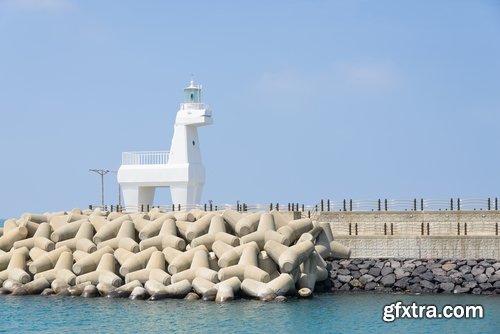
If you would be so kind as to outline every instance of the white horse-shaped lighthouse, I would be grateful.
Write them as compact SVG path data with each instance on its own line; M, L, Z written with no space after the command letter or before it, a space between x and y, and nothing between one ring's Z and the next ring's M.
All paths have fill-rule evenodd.
M184 207L200 203L202 190L205 180L205 172L202 160L198 138L197 127L213 124L211 114L206 105L201 102L201 86L194 84L192 80L190 84L185 90L185 101L181 104L180 109L177 113L170 151L138 152L123 152L122 157L122 164L118 171L117 178L122 190L125 208L128 211L137 211L142 205L146 206L153 204L156 187L170 187L172 203Z

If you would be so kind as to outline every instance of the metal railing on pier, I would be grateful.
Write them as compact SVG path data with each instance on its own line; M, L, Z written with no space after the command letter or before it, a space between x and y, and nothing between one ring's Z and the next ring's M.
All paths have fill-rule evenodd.
M148 205L144 204L137 207L114 205L107 205L103 207L96 205L89 205L90 209L100 208L107 211L132 211L147 212L153 208L158 208L162 211L178 211L195 209L199 209L205 211L215 211L231 209L243 212L250 212L274 210L283 211L306 212L310 215L319 212L333 212L346 211L357 212L388 211L464 211L499 210L499 203L498 198L476 199L471 199L451 198L447 200L433 199L415 199L409 200L384 199L370 200L354 200L350 199L336 200L321 200L316 204L309 205L289 202L285 204L281 203L255 204L249 204L238 201L233 204L223 203L215 204L212 202L196 205L181 206L180 204L156 205Z

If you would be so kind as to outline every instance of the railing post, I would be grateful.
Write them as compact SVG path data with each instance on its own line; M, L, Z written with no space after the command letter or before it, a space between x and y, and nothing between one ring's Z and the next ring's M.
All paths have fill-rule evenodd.
M88 206L89 210L93 210L93 206L91 205Z
M144 212L144 204L141 204L141 212Z
M384 201L384 205L385 211L388 211L388 201L386 198Z
M343 211L346 211L346 199L344 199L343 202Z
M381 200L379 197L378 202L378 211L381 211Z
M273 205L271 202L269 207L270 209L271 212L273 209Z
M209 203L210 207L210 211L213 211L213 206L212 202Z
M110 211L113 212L114 206L112 205L110 205Z
M349 235L352 235L352 225L350 222L348 226L349 228Z
M147 212L151 211L150 210L150 204L147 204Z
M311 217L310 210L308 210L308 218L310 218Z
M327 210L329 213L330 209L330 199L328 199L327 202Z
M207 205L208 204L204 203L204 210L206 213L207 209Z
M279 207L279 203L276 203L276 210L279 211L280 211Z
M172 204L172 211L175 212L175 204Z
M487 203L488 210L491 210L491 200L492 199L488 198Z
M413 211L417 211L417 200L418 199L414 198L413 209Z
M457 209L459 212L461 208L460 205L460 198L457 198Z
M350 211L352 211L352 199L350 199L349 210Z
M495 210L498 210L498 199L496 196L495 201Z
M393 224L391 221L390 226L391 235L394 235Z
M181 204L178 204L178 211L181 211Z
M321 208L321 212L325 211L324 210L324 201L322 198L320 204Z
M302 212L306 211L305 210L305 206L306 205L302 204Z
M387 223L384 223L384 235L387 235Z
M423 198L420 199L421 211L424 211L424 202Z
M453 211L453 198L451 198L450 201L450 211Z
M288 204L288 211L292 211L290 210L291 208L290 202L289 201Z

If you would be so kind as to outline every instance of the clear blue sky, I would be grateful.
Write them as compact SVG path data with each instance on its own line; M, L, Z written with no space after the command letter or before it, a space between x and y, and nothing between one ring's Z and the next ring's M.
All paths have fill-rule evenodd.
M169 150L175 114L191 75L204 86L204 101L212 107L215 123L199 130L207 178L202 200L233 204L237 200L249 203L287 202L316 203L322 198L481 198L500 196L500 1L284 1L126 1L0 0L0 217L18 216L26 211L64 210L100 202L99 177L88 168L119 169L122 150ZM106 176L106 202L116 203L117 186L115 175ZM162 189L157 202L169 203L169 191Z

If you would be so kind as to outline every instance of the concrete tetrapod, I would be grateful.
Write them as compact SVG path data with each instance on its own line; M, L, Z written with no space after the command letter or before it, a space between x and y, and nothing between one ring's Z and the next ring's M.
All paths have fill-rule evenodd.
M185 252L181 252L172 248L165 248L163 251L165 258L169 264L168 268L168 272L172 275L187 269L191 266L191 262L193 261L194 254L199 250L204 250L208 252L207 247L200 245L189 250Z
M278 264L281 272L284 273L290 273L302 263L313 252L314 248L314 244L310 241L304 241L289 247L284 246L273 240L269 240L265 245L265 250L270 257Z
M259 251L257 246L255 242L244 245L246 246L243 250L239 261L237 265L228 266L220 269L218 273L219 280L222 281L232 277L237 277L241 281L247 278L251 278L263 282L270 282L270 277L268 273L258 267L258 255Z
M119 270L120 274L125 277L128 273L145 268L152 254L159 250L155 247L151 247L135 254L124 261Z
M295 286L293 278L288 274L284 273L279 276L266 284L252 279L245 279L242 283L241 288L245 294L251 297L256 298L263 300L271 300L278 296L283 296L294 290Z
M176 248L174 249L183 250L186 248L186 244L185 240L177 236L177 229L175 223L173 219L168 218L163 222L160 230L157 236L152 237L141 241L139 245L141 251L147 248L151 247L155 247L161 250L167 247Z
M212 218L216 214L211 212L206 214L203 217L198 220L196 220L194 224L189 225L186 230L186 238L188 242L191 242L196 238L207 233L208 230L211 223Z
M71 271L73 263L73 256L71 252L67 251L61 253L53 269L51 269L35 274L34 277L36 279L40 277L46 278L51 284L55 279L59 279L70 285L74 285L75 283L76 275Z
M304 233L307 232L313 228L312 220L308 218L299 219L290 221L287 225L280 228L276 231L278 232L286 237L287 241L288 239L291 245Z
M107 246L109 246L114 249L121 248L135 253L139 251L139 244L135 240L135 229L134 225L131 220L127 220L122 222L116 237L103 241L97 244L97 249Z
M4 235L0 237L0 250L7 251L8 251L12 248L14 243L17 241L24 239L28 234L28 230L26 227L22 226L18 226L4 233Z
M65 240L70 239L75 237L78 232L78 231L83 223L88 222L88 217L86 217L86 218L65 224L61 226L54 230L50 237L52 241L56 243Z
M145 240L158 235L162 227L164 222L168 219L172 219L173 215L173 213L169 213L171 214L165 214L152 221L148 224L142 228L138 235L140 240Z
M121 277L115 274L116 269L115 266L115 257L111 254L107 253L103 254L95 271L89 272L76 277L76 285L85 282L90 282L94 285L101 283L110 285L116 287L120 287L123 283Z
M127 283L109 292L106 297L113 298L125 298L129 297L134 289L138 287L143 288L143 286L139 280L134 280L132 281Z
M100 249L76 261L72 268L74 273L77 275L81 275L86 273L91 272L96 270L99 262L100 262L101 258L104 254L113 254L113 249L108 246Z
M33 237L17 241L13 243L13 247L16 248L26 247L30 249L34 247L37 247L46 251L51 251L55 249L54 241L50 240L51 228L48 223L41 223L36 231L33 236Z
M12 295L24 295L39 294L45 289L51 286L50 285L49 283L45 278L41 277L23 285L19 287L12 291Z
M152 254L146 266L146 268L127 273L125 276L125 282L129 283L133 281L137 281L143 284L149 280L155 280L165 285L169 285L171 281L171 277L165 270L165 259L163 253L159 251L152 252Z
M72 252L67 246L63 246L40 256L33 260L33 261L29 266L29 270L32 274L36 274L50 269L53 269L58 260L60 256L63 252ZM36 248L32 248L30 252L30 256L35 253Z
M238 222L243 216L242 214L234 210L228 209L229 210L225 210L222 214L223 219L228 223L231 228L233 232L236 231L236 226Z
M301 265L301 274L298 283L299 288L308 288L313 292L317 281L325 281L328 277L328 272L326 269L326 264L319 254L314 251Z
M156 286L156 291L151 294L149 300L154 301L163 299L168 298L184 298L192 289L191 283L187 280L183 280L178 282L170 284L171 285L165 286L161 285L161 287ZM146 291L147 290L146 286L150 286L151 282L155 281L148 281L145 285Z
M235 231L238 236L244 236L257 230L257 228L262 212L255 212L257 213L253 213L246 215L239 219L235 227Z
M27 248L24 247L19 249L14 250L11 257L8 265L6 269L0 272L0 281L2 283L8 279L23 284L27 283L31 280L31 276L25 271L26 267Z
M256 242L260 250L263 250L265 244L266 238L266 231L276 231L274 220L274 216L269 213L265 213L260 216L256 232L249 233L241 237L241 244L245 244L254 241Z
M95 244L94 244L92 240L94 233L94 228L91 223L87 221L82 223L76 234L74 238L69 239L61 241L56 243L56 248L63 247L61 246L66 246L73 251L78 250L88 253L94 252L97 248Z
M215 241L221 241L225 243L234 247L240 244L239 238L226 232L225 223L224 219L219 215L211 215L211 218L208 230L206 234L198 236L191 241L191 246L194 247L201 245L203 245L210 251L212 251L212 246Z
M117 234L123 222L130 220L130 216L129 215L125 215L111 221L104 225L98 230L97 231L93 238L94 243L97 245L102 242L106 240L114 238Z
M206 279L215 283L219 281L217 272L209 268L208 252L204 246L200 246L204 248L197 249L194 253L190 268L173 274L171 279L172 283L175 283L183 280L187 280L191 282L197 277L201 277Z

